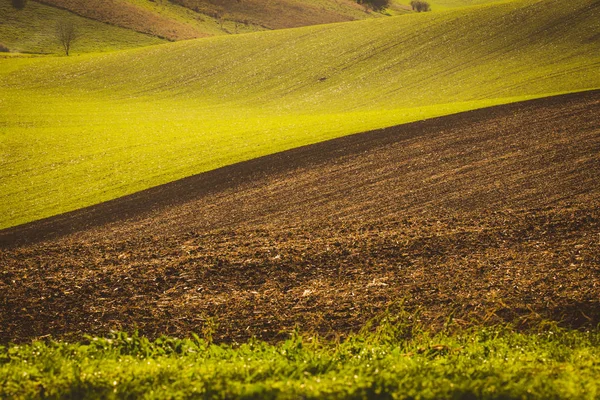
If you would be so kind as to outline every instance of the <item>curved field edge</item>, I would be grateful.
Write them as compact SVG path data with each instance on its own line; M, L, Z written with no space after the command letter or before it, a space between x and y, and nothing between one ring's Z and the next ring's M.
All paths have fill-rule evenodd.
M252 336L271 341L299 326L303 331L335 336L358 330L373 316L401 300L404 309L419 312L421 322L432 328L444 323L450 314L462 326L508 322L525 329L541 319L574 328L597 326L600 321L600 241L600 193L597 182L600 171L599 91L586 94L568 95L470 112L336 139L227 167L79 212L30 226L30 232L15 228L12 239L23 244L0 251L0 316L0 343L44 337L79 338L84 334L102 335L115 330L137 331L153 338L165 334L182 337L196 331L211 318L218 326L211 334L216 340L242 343ZM50 235L46 241L30 240L33 235ZM147 213L127 220L130 211ZM74 233L52 240L52 234Z
M507 328L481 328L451 333L430 334L398 322L398 315L390 315L375 331L354 335L339 343L292 333L291 338L278 344L269 344L255 340L235 345L218 345L210 343L210 329L205 330L204 338L194 335L188 339L162 337L152 341L136 334L116 333L104 338L92 337L78 343L47 341L18 346L0 347L0 396L14 398L110 398L114 397L159 398L165 397L242 398L376 398L423 399L477 398L496 399L521 398L537 399L558 398L596 398L600 393L599 375L600 331L580 332L548 327L537 332L516 333Z
M2 136L1 215L0 226L5 228L101 202L187 176L272 153L349 134L490 105L600 87L597 31L598 3L587 0L579 0L568 5L528 0L436 13L183 42L102 55L83 56L76 59L2 60L2 107L0 111L6 134Z
M0 230L0 247L10 248L52 239L111 223L124 223L128 220L147 217L151 213L161 212L167 209L183 205L225 190L233 190L241 184L255 181L257 172L268 171L272 174L307 166L302 163L306 157L313 162L328 162L345 154L349 156L355 151L364 152L369 151L373 148L417 133L437 134L441 127L468 130L470 124L480 123L496 115L520 115L525 108L527 113L538 114L541 107L550 110L561 106L566 110L572 110L572 103L583 102L591 102L586 108L587 112L592 112L594 99L598 97L599 90L560 95L506 104L439 117L424 121L409 123L397 126L350 135L292 149L252 159L173 181L98 204L40 220ZM271 209L274 205L267 205L266 209Z

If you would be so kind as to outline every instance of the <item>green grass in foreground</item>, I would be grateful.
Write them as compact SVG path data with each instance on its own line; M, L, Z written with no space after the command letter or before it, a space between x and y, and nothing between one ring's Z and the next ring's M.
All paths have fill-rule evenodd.
M111 53L28 59L0 59L0 229L105 201L180 178L252 158L353 133L498 104L568 92L600 88L600 43L597 39L600 5L594 0L553 1L521 0L435 13L425 13L363 21L179 42Z
M546 330L541 333L515 333L507 329L482 328L458 334L431 335L406 329L385 327L374 333L352 336L339 344L296 336L275 346L254 340L238 346L213 345L198 337L183 340L163 337L152 342L143 337L119 333L107 338L91 338L83 343L38 342L28 345L0 347L0 397L23 398L292 398L334 398L477 399L594 399L600 396L600 331L583 332L558 329Z

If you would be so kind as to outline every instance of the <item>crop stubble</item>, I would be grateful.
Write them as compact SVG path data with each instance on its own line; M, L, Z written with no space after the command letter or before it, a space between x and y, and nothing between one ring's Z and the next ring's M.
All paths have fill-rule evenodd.
M238 342L252 336L270 340L279 338L295 327L328 335L342 335L359 328L377 313L400 304L423 323L438 327L453 313L457 325L510 321L521 327L542 319L551 319L576 328L600 323L600 142L600 90L490 108L346 137L230 166L93 207L0 232L0 293L0 342L23 341L42 336L68 337L136 329L150 336L165 334L183 336L216 325L215 339Z

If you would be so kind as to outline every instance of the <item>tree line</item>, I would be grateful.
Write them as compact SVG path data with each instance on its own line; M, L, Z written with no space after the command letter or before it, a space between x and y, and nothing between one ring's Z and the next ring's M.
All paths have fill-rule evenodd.
M376 11L380 11L389 7L392 0L356 0L358 4L363 4L364 6L372 9ZM409 3L413 11L422 12L430 11L431 10L430 6L428 2L424 0L413 0Z

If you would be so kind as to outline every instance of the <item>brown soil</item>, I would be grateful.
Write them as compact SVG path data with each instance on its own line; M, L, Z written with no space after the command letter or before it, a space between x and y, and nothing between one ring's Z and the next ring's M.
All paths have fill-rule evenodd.
M182 336L216 323L216 339L241 341L253 335L265 339L277 339L297 325L303 330L336 335L356 330L378 313L401 304L425 324L440 325L452 314L457 325L511 321L521 328L545 318L576 328L600 323L600 108L600 90L491 108L356 135L301 148L224 168L83 210L0 232L0 342L23 341L42 336L77 337L84 333L103 334L112 329L137 330L152 337L163 333Z

